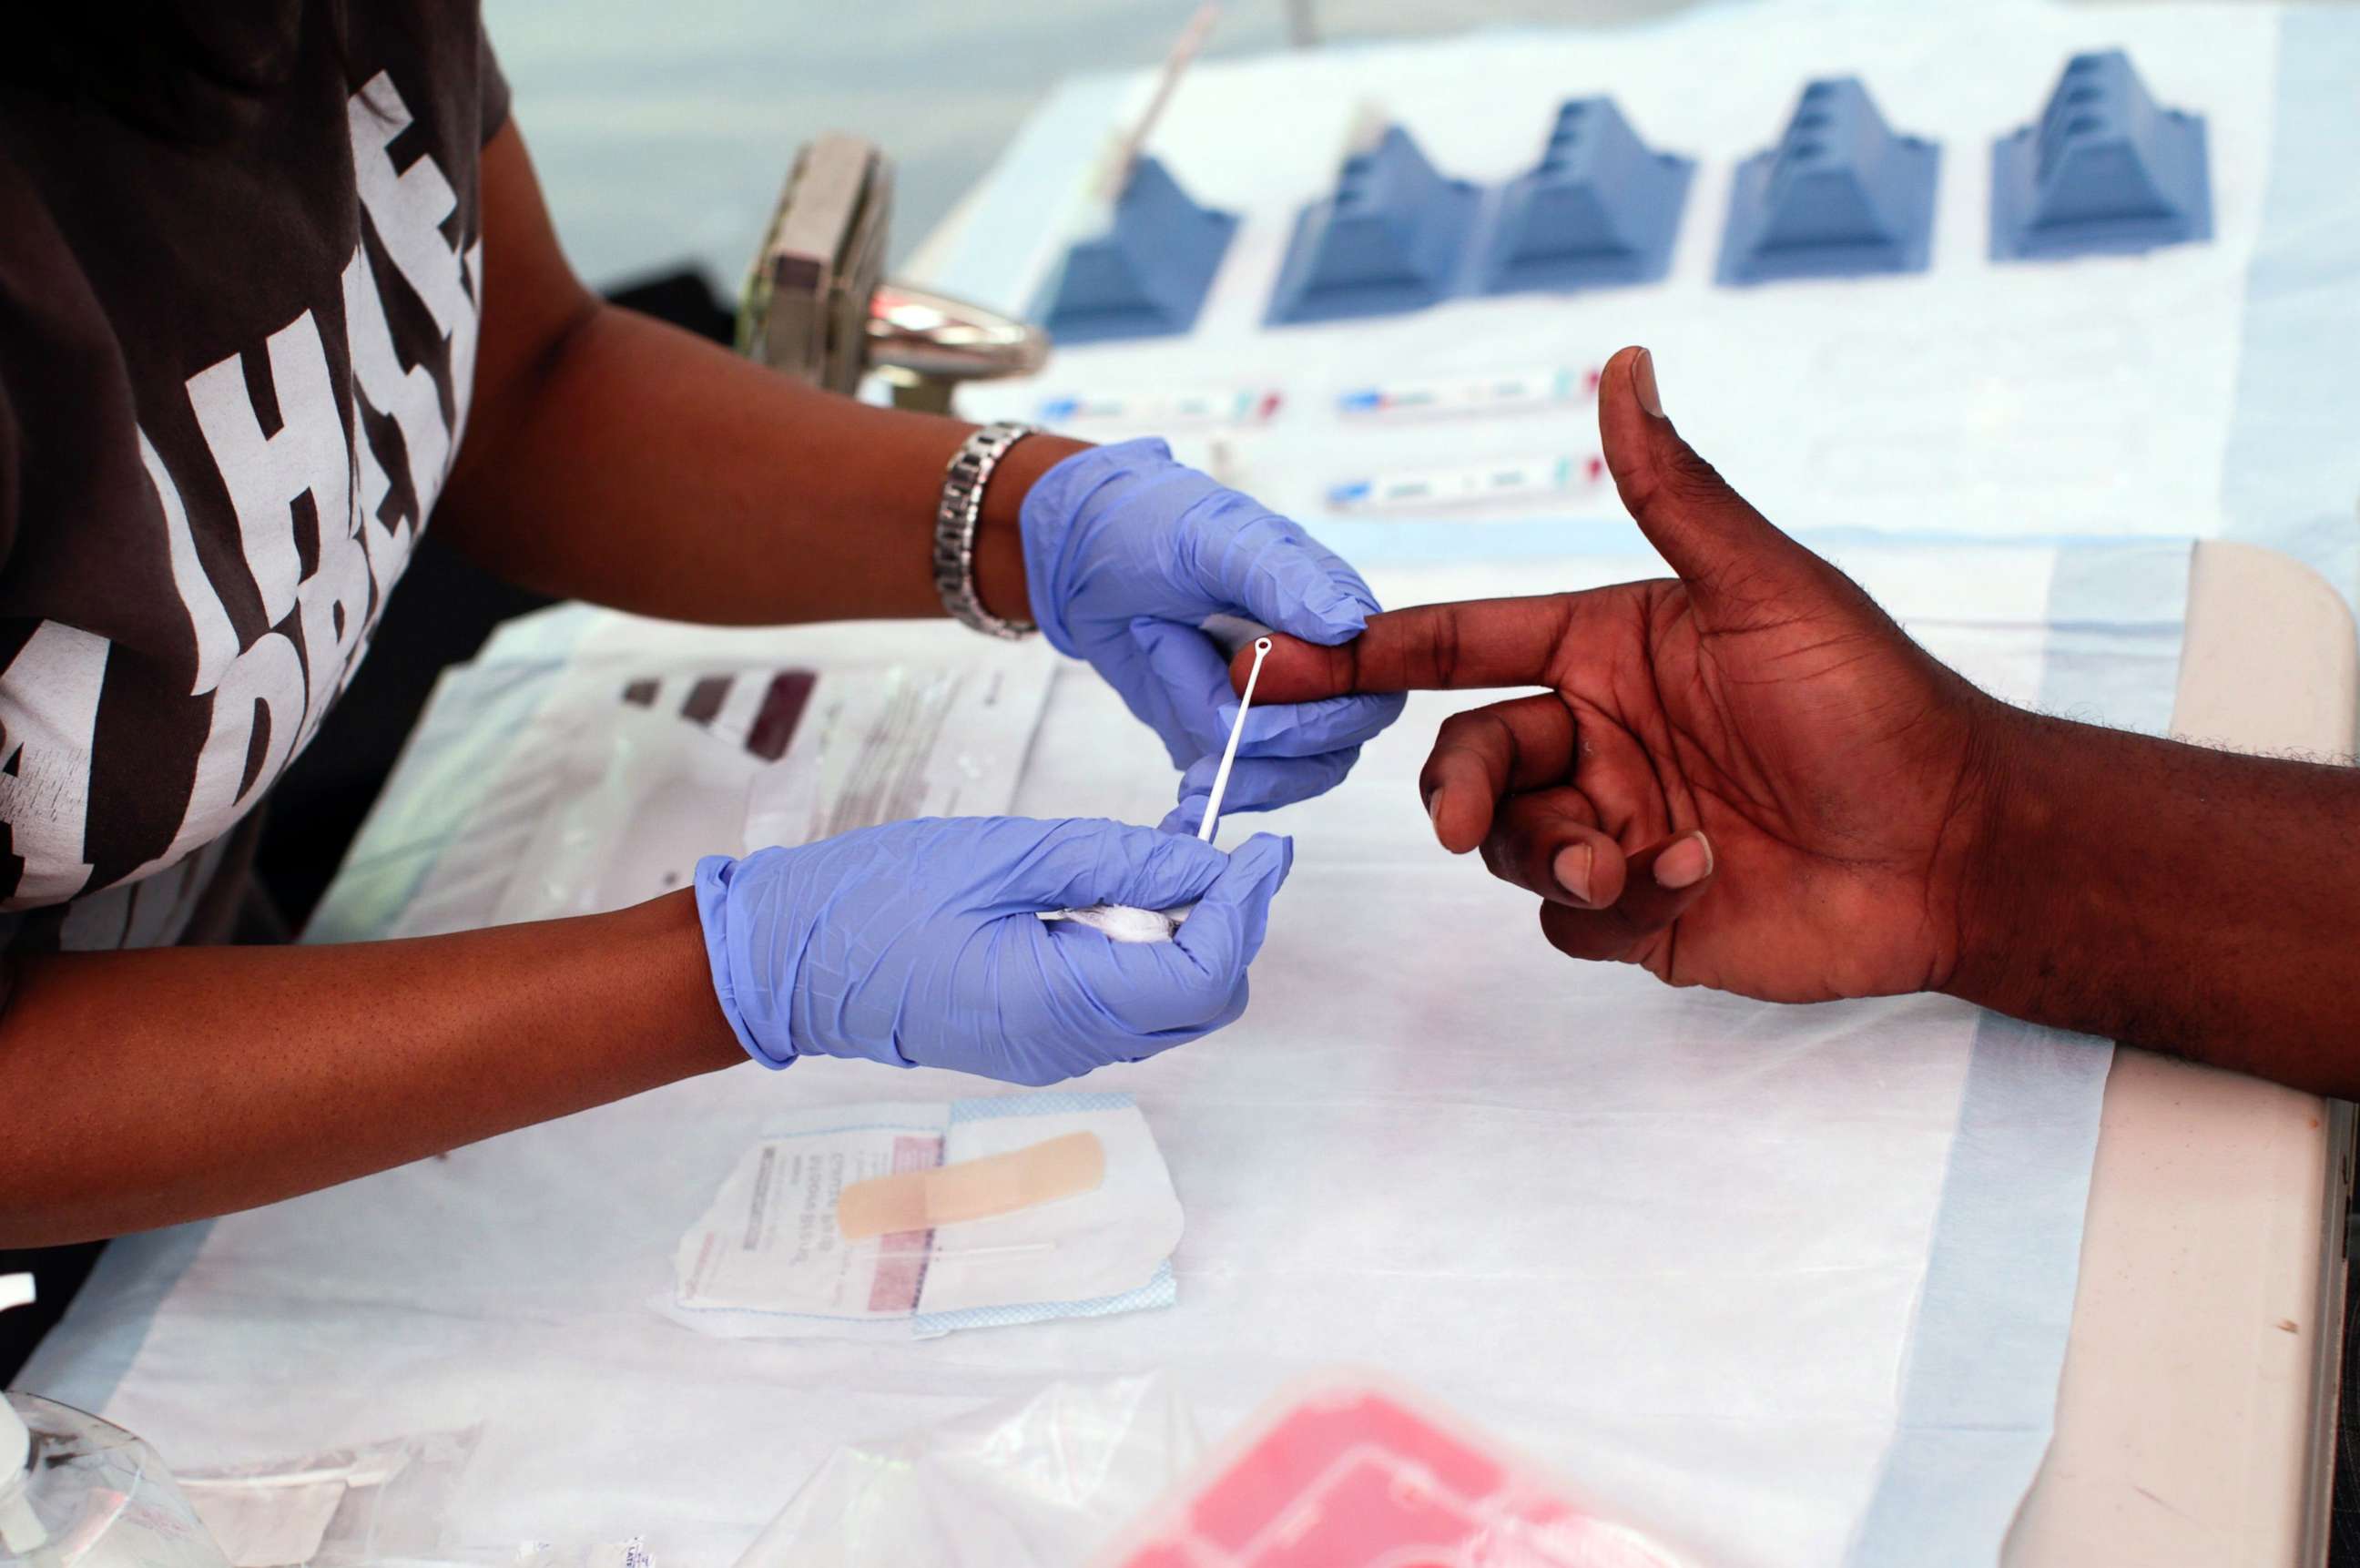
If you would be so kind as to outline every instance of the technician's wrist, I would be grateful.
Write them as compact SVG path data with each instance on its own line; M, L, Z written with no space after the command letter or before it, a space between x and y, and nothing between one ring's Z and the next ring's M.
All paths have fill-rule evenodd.
M1060 462L1089 448L1091 444L1038 433L1017 441L1000 460L985 488L976 536L975 585L985 609L1001 620L1041 622L1032 599L1026 566L1022 522L1024 500L1038 481Z
M784 973L765 973L764 957L773 933L763 930L757 911L747 909L735 886L756 857L705 856L696 866L692 892L710 996L732 1040L747 1058L773 1069L788 1066L796 1056L786 1025L787 1003L792 989L793 967L790 962ZM755 854L775 856L790 852L770 849Z
M625 1005L644 1005L649 1042L681 1052L690 1071L713 1070L742 1061L745 1053L716 998L710 973L701 917L693 891L684 889L595 918L607 926L599 964L610 975L625 978L631 995Z

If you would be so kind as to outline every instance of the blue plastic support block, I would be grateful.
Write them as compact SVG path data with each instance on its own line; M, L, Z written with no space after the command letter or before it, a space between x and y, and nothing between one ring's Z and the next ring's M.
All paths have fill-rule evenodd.
M1345 158L1334 195L1306 206L1298 216L1267 318L1271 324L1314 322L1402 312L1426 307L1452 292L1462 266L1480 195L1474 185L1440 175L1398 126L1388 127L1376 146Z
M2079 54L2070 59L2038 121L1994 142L1991 254L1994 259L2055 257L2092 252L2135 252L2173 243L2211 239L2212 230L2205 123L2202 116L2158 107L2123 50Z
M1744 160L1736 172L1718 271L1721 283L1740 284L1784 278L1918 271L1928 267L1939 150L1934 142L1892 132L1857 77L1816 80L1807 85L1777 146Z
M1105 233L1076 242L1044 288L1034 313L1056 342L1068 344L1181 334L1190 331L1239 222L1236 214L1197 206L1156 159L1142 156L1136 162Z
M1692 159L1650 150L1635 135L1611 97L1569 100L1560 107L1537 167L1506 184L1484 256L1480 288L1492 293L1595 284L1648 282L1664 277L1695 165Z

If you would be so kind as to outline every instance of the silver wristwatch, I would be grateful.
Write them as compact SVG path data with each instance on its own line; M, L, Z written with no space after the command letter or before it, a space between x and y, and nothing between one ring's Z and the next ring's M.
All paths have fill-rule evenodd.
M970 434L948 465L938 505L933 552L934 581L946 610L963 624L992 637L1014 641L1039 630L1032 621L1004 620L987 610L977 595L974 574L975 543L986 485L1000 459L1015 443L1036 429L1022 423L999 422L980 426Z

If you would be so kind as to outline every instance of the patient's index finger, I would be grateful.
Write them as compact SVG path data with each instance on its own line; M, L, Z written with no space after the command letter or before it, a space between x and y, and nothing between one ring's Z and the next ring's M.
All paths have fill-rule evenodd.
M1419 606L1372 615L1360 638L1328 648L1276 637L1257 686L1257 700L1297 702L1344 694L1552 685L1580 617L1584 594L1562 594ZM1232 681L1241 681L1251 658L1245 654L1232 664Z

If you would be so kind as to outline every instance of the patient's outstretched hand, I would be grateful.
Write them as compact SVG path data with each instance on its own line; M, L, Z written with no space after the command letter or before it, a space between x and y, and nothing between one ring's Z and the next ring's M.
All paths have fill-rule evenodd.
M1602 449L1626 506L1678 577L1554 596L1420 607L1373 616L1357 641L1328 648L1281 638L1260 679L1269 700L1290 703L1345 693L1529 685L1546 689L1455 716L1443 725L1419 784L1438 840L1454 854L1480 847L1495 875L1540 894L1543 932L1570 956L1641 963L1664 980L1789 1002L1941 989L1958 959L1960 888L1969 858L1984 849L1994 753L2020 714L1978 692L1920 649L1843 574L1784 535L1732 489L1664 418L1647 352L1626 348L1605 367L1599 394Z

